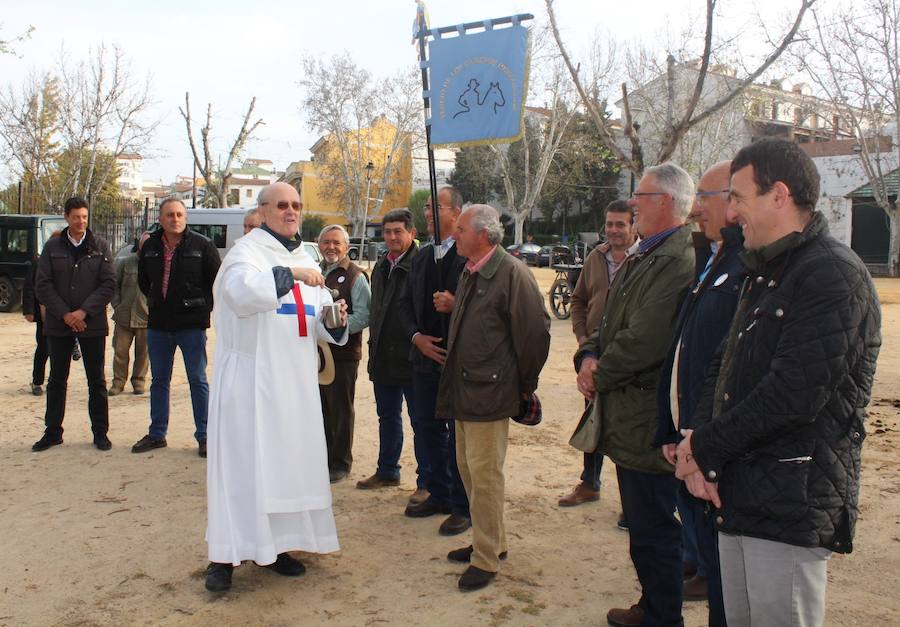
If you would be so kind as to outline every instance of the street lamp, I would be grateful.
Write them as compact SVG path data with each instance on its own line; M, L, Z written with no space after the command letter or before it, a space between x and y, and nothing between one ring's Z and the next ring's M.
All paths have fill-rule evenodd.
M370 186L372 174L375 168L373 163L371 160L365 165L367 186L366 189L364 211L364 219L363 230L360 242L359 260L362 261L365 248L365 242L368 219L368 207L370 195Z

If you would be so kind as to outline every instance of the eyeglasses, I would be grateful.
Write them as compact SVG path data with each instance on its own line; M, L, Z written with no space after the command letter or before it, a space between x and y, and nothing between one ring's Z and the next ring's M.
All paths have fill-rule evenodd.
M647 196L647 197L651 196L666 195L669 193L665 192L633 192L631 196L633 198L637 198Z
M729 194L731 190L727 189L722 190L708 191L696 191L695 196L699 199L708 198L714 196L718 194Z
M274 204L280 210L286 210L290 207L297 211L300 211L302 207L302 203L298 201L294 201L290 202L286 201L280 201ZM260 204L263 206L273 204L269 202L264 202Z

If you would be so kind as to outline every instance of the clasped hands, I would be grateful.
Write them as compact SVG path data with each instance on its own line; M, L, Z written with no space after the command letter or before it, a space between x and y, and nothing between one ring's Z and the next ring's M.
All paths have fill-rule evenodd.
M67 326L75 332L83 332L87 326L85 321L86 313L83 309L78 309L63 315L63 321Z
M693 429L681 429L683 440L677 444L672 443L663 445L663 453L667 461L675 467L676 478L682 480L691 494L697 498L712 502L717 508L721 507L721 501L719 497L717 484L707 481L693 456L691 444Z

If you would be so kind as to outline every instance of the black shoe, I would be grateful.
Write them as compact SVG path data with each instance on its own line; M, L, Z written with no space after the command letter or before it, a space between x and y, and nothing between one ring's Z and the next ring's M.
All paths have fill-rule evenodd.
M339 469L337 470L329 470L329 479L331 484L336 483L344 479L348 476L348 470Z
M198 453L199 457L203 458L207 458L207 442L204 438L204 440L199 441L198 449Z
M628 526L624 513L620 513L616 526L620 530L628 532L629 530Z
M460 590L467 591L474 591L486 587L496 575L496 573L482 570L474 566L469 566L458 581L458 586Z
M104 434L105 435L96 435L93 441L94 445L98 450L103 451L107 451L111 449L111 442L108 437Z
M439 528L439 534L445 536L450 536L457 535L471 528L471 519L466 516L451 514L448 518L443 521Z
M31 391L32 395L37 396L41 396L43 393L42 385L40 384L31 384Z
M299 576L304 574L306 570L305 566L299 561L285 553L279 553L275 562L264 567L284 576L293 577Z
M167 443L165 438L155 439L151 438L148 434L133 445L132 450L131 448L132 453L143 453L155 449L167 447Z
M215 592L221 592L226 591L231 588L232 583L233 565L220 563L211 562L207 568L206 575L205 586L208 591Z
M50 448L50 447L63 444L63 437L53 438L45 433L41 439L34 443L32 447L32 451L37 452L43 451Z
M438 505L430 499L429 499L419 504L408 504L405 509L404 514L409 517L418 518L422 518L440 514L450 514L450 507Z
M450 561L461 563L470 563L473 550L473 546L469 544L469 546L448 552L447 559ZM508 555L508 551L503 551L498 556L500 560L506 560Z

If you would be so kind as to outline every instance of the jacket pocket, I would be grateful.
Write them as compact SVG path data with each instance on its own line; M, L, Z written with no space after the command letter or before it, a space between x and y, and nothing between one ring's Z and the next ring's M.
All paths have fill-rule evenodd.
M460 415L467 416L489 416L497 414L509 402L508 393L505 389L506 377L505 369L498 363L485 363L484 364L464 365L460 367L457 410Z
M808 481L811 468L814 462L812 456L801 453L797 454L788 454L776 456L764 455L752 455L736 463L734 485L734 497L735 509L742 513L786 522L804 519L808 514L809 504Z

